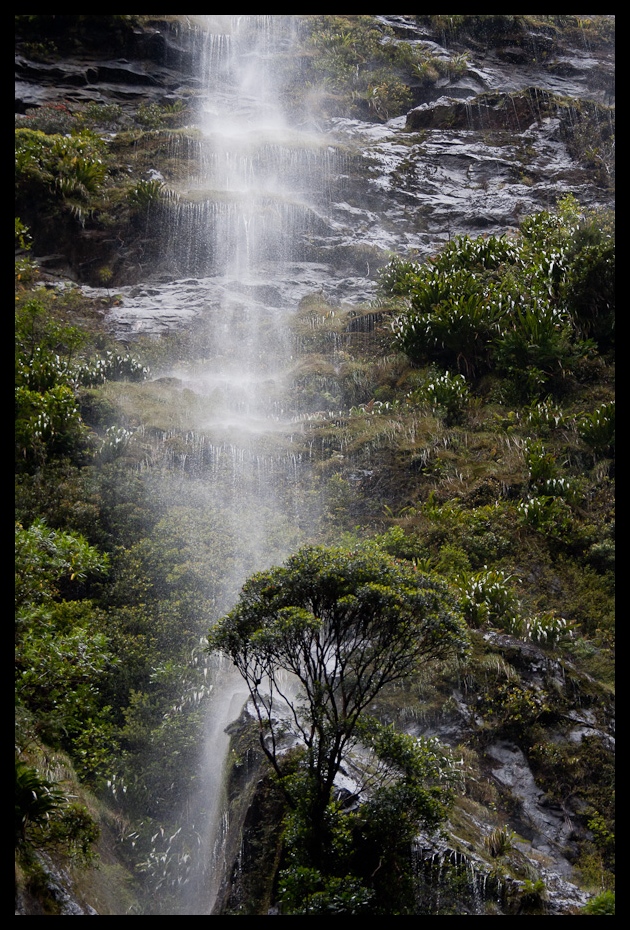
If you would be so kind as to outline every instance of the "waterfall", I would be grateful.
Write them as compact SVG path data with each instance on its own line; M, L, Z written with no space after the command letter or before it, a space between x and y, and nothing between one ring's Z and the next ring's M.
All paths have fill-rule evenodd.
M187 178L181 181L165 214L163 270L179 279L194 275L198 289L203 289L205 306L201 325L206 358L174 367L171 373L205 401L197 408L199 421L187 438L192 461L181 465L189 480L194 459L204 462L195 478L198 497L239 540L240 558L225 560L224 611L248 575L283 560L295 546L295 524L307 522L290 495L301 462L290 447L296 423L284 415L279 398L294 347L286 329L287 313L297 310L295 291L286 296L281 283L298 278L309 255L308 237L324 230L335 158L333 147L318 134L290 125L283 112L284 71L293 36L292 16L194 16L197 71L204 83L205 103L201 120L202 138ZM156 838L153 874L158 878L156 899L164 888L165 900L153 905L157 913L211 915L223 876L225 843L230 824L225 795L226 761L230 740L225 728L239 717L247 698L241 678L229 664L212 656L208 673L207 709L196 786L178 816L181 833ZM182 476L181 493L189 493Z

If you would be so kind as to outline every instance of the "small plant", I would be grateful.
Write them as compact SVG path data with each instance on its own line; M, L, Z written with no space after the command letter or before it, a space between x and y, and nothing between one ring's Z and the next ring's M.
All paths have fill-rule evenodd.
M513 848L513 841L516 835L513 831L504 826L495 828L489 835L484 838L484 846L493 858L498 858L503 856Z
M570 533L572 517L569 505L557 496L541 495L534 497L529 496L526 500L518 502L517 507L518 516L523 523L547 535L564 538Z
M20 760L15 760L15 845L20 846L30 841L37 845L40 834L44 831L52 815L66 804L66 797L59 787L39 774L37 769Z
M387 121L391 116L396 115L412 105L412 96L408 87L400 81L388 79L376 84L369 84L366 93L366 98L370 111L383 121Z
M118 104L113 103L105 104L101 104L94 101L86 106L81 115L84 122L91 126L112 129L120 128L124 123L124 117L122 107Z
M427 405L435 416L443 417L447 426L461 421L470 397L469 387L464 376L460 374L452 374L447 370L444 374L435 374L432 378L427 378L423 384L409 396L409 400Z
M98 451L99 457L102 461L111 461L123 454L127 448L132 437L132 432L122 427L112 426L107 429Z
M107 266L102 266L98 271L98 277L102 285L107 288L110 282L113 277L113 271L111 267Z
M136 357L128 353L122 355L112 351L107 351L103 356L90 360L79 367L77 375L79 383L85 386L92 386L110 381L126 380L137 382L145 380L150 374L148 367L144 366Z
M165 121L163 108L158 103L140 104L136 116L136 120L144 129L151 130L159 129L163 126Z
M100 828L84 805L70 801L59 785L41 775L36 768L16 758L15 767L15 849L23 856L27 856L32 849L42 849L56 852L86 864L91 863L96 857L93 846L100 836Z
M43 132L30 129L18 129L15 134L16 194L17 203L28 202L33 196L41 198L42 194L54 199L60 197L82 214L91 196L100 193L108 172L104 159L105 153L105 143L94 133L86 129L72 135L58 134L48 135Z
M472 627L477 628L486 623L491 623L510 632L518 621L519 600L509 582L511 578L502 571L484 569L480 572L472 573L462 573L457 577L456 581L462 593L462 607L465 618Z
M615 915L615 892L610 890L605 890L591 899L582 909L582 913L592 915Z
M36 108L29 108L25 115L16 115L15 122L16 128L22 127L40 131L48 135L58 134L66 135L76 131L81 126L77 117L65 104L49 104Z
M26 256L21 256L15 259L15 282L25 286L32 284L35 279L37 272L37 266L31 259ZM32 244L31 237L28 227L24 225L20 219L16 216L15 221L15 244L16 252L19 250L26 252L30 250Z
M32 243L32 238L30 234L29 229L18 217L15 217L15 247L26 251L30 250Z
M615 442L615 400L599 407L590 414L584 414L579 421L578 430L580 437L596 454L603 455L614 454Z
M544 909L547 898L547 892L545 882L541 879L534 880L526 879L523 883L520 889L520 908L521 912L533 911L537 913Z
M564 636L572 636L571 626L564 617L557 616L552 612L546 612L539 615L523 619L521 626L521 634L525 639L529 639L541 642L555 643Z
M140 180L130 191L128 195L128 200L131 206L138 209L145 209L158 201L165 190L165 186L163 182L157 179L151 179L149 180Z

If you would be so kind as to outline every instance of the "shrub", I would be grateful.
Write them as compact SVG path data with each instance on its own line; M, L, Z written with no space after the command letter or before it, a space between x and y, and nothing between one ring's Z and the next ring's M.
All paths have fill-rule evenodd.
M460 374L452 375L449 370L442 374L436 373L431 377L426 378L419 388L418 388L408 396L408 400L428 406L433 414L444 419L448 426L462 421L470 396L469 388L464 376Z
M131 206L137 209L145 209L152 204L157 202L165 191L165 187L164 183L157 179L151 179L149 180L141 180L129 191L128 200Z
M467 623L476 628L489 623L511 632L518 621L519 601L513 589L509 584L510 577L502 571L484 569L475 573L461 573L456 579L456 583L460 589L462 609Z
M518 502L517 507L518 516L523 523L546 535L565 540L571 535L572 522L572 512L566 503L556 496L541 495L534 497L530 497L523 501Z
M484 838L484 846L493 858L497 858L503 856L513 848L513 842L516 834L507 827L496 827L489 835Z
M108 172L105 160L105 144L99 136L87 129L70 136L56 134L48 135L40 131L24 128L16 130L15 152L16 202L18 210L32 208L33 201L41 203L52 202L60 198L65 202L74 216L83 222L91 198L100 193Z
M556 643L562 636L571 635L571 630L570 625L565 618L557 616L552 612L546 612L546 613L523 619L520 624L519 634L524 638L534 640L538 642Z
M27 109L25 115L16 115L16 128L25 128L43 132L48 135L67 135L77 130L79 123L76 115L64 104L45 103L40 107Z
M43 849L78 859L85 864L94 860L95 854L92 848L100 835L100 828L85 806L76 802L70 802L60 785L42 776L37 769L16 758L15 765L15 846L23 854L30 849Z
M327 107L338 113L386 120L405 112L414 103L410 83L417 85L419 79L435 82L447 68L437 57L406 42L392 41L395 37L393 31L370 15L313 15L302 18L304 45L303 69L294 91L299 98L306 88L319 86L328 92Z
M609 230L598 239L593 214L582 216L575 198L564 198L555 215L544 211L524 219L517 238L460 236L450 242L439 255L423 265L394 259L382 271L379 283L381 297L404 298L406 307L393 322L394 346L416 363L433 361L474 378L493 370L508 381L509 399L521 403L535 403L563 390L568 374L578 369L585 355L593 350L592 335L609 344L613 298L614 240ZM601 300L592 295L599 286L602 290Z
M607 455L614 454L615 444L615 400L598 407L592 414L583 414L578 420L578 432L582 440L598 455Z
M136 357L129 353L121 354L110 350L99 357L93 358L81 364L77 369L78 382L84 386L92 386L104 383L108 381L118 381L123 380L138 382L145 380L149 375L149 369L140 362Z
M66 797L57 785L41 776L35 768L16 758L15 765L15 845L19 846L29 842L39 846L38 838L46 826L52 814L58 811L66 802Z
M615 915L615 892L608 890L602 892L591 899L582 909L582 913L593 915Z

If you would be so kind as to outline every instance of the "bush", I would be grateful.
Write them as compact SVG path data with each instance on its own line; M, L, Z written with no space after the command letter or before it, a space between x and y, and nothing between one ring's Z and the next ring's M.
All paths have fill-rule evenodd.
M462 421L470 396L470 392L465 377L460 374L451 375L449 370L442 374L437 373L432 377L428 377L423 384L408 396L408 400L428 406L433 414L444 419L446 425L452 425Z
M70 802L58 783L52 782L41 775L36 768L16 758L15 765L15 846L23 853L30 849L46 849L88 862L94 859L93 845L99 837L100 829L84 805Z
M590 900L582 909L582 913L593 915L615 915L615 892L607 890L600 893Z
M83 130L73 135L49 134L36 130L21 128L16 130L15 153L16 198L17 208L29 209L33 202L53 202L59 198L66 202L72 211L79 219L83 219L86 207L92 197L100 192L108 173L105 161L105 144L99 136L88 130Z
M456 578L456 582L461 591L462 599L462 607L466 620L470 626L477 628L487 623L492 624L511 632L518 622L519 600L509 583L510 577L502 571L485 570L475 573L462 573Z
M507 379L512 401L534 403L563 390L567 375L578 368L585 354L593 350L592 335L605 345L610 345L614 296L611 284L614 265L614 240L605 216L598 219L605 231L598 234L594 214L581 215L575 198L564 198L555 214L543 212L524 219L517 238L460 236L450 242L439 255L423 265L395 259L381 273L379 284L381 297L404 298L407 307L393 322L394 346L418 364L432 361L475 378L493 370Z
M613 455L615 448L615 402L611 401L598 407L593 413L582 415L578 422L578 432L581 438L593 451L597 456Z

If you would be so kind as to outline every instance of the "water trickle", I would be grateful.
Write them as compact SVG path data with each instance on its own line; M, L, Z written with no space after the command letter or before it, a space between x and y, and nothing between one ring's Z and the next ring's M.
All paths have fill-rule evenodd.
M308 522L291 490L307 456L290 445L301 426L285 415L282 396L295 346L287 326L287 313L296 311L295 290L285 295L281 283L305 272L301 263L309 251L307 237L324 234L331 209L331 173L335 164L335 147L318 135L288 125L280 105L284 78L282 62L293 40L291 16L194 16L203 31L196 33L193 56L206 93L200 140L186 150L187 176L179 181L162 209L164 274L178 280L170 284L173 312L186 294L193 297L205 353L202 361L182 363L169 373L168 384L184 398L194 394L187 430L161 430L158 453L174 475L173 484L185 493L187 479L204 485L202 497L239 539L239 557L231 579L223 581L223 590L235 593L251 572L282 561L294 544L286 523L305 526ZM240 676L227 662L213 660L204 671L204 686L193 685L179 703L205 708L205 722L195 788L173 815L180 828L166 836L156 832L154 847L144 866L155 894L152 912L211 916L224 874L225 847L231 831L240 829L231 819L225 791L226 761L230 739L225 729L239 717L247 698ZM141 300L162 299L165 291L153 295L144 290ZM130 312L131 293L121 312ZM228 610L234 601L225 601L219 609ZM302 293L311 291L309 279Z

